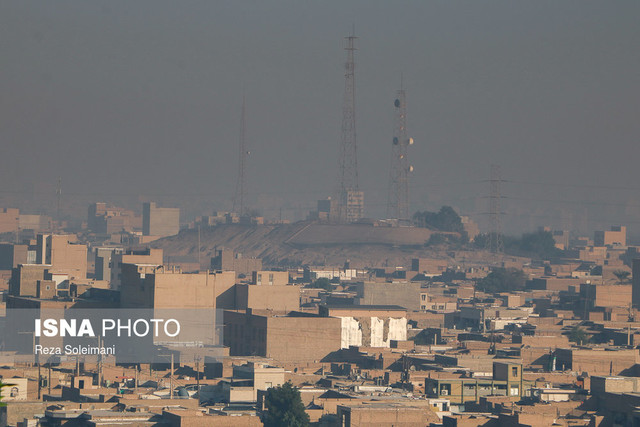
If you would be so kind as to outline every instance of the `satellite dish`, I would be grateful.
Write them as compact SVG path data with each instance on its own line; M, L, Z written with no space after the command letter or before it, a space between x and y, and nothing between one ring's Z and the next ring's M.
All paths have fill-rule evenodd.
M413 166L409 166L408 168L408 172L412 172L414 171L414 167Z
M407 141L409 145L413 145L414 143L414 142L413 138L410 137Z
M400 103L399 99L395 99L394 104L394 105L396 108L400 107Z
M393 145L398 145L399 141L397 137L394 137L393 140Z

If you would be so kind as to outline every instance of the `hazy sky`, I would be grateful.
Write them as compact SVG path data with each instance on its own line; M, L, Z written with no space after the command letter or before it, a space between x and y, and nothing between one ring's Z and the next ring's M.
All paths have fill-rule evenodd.
M60 175L66 200L121 201L124 196L143 196L191 206L191 215L202 209L228 209L235 189L241 100L244 91L247 105L247 139L251 152L248 175L249 199L269 217L283 204L286 216L299 215L336 189L345 57L342 40L355 27L359 49L356 53L356 90L359 173L369 216L385 214L393 124L393 100L403 72L407 95L409 132L416 141L410 152L414 169L411 192L412 211L450 204L482 221L487 204L489 165L495 163L502 167L504 201L505 225L514 229L544 224L575 228L626 221L640 232L640 185L638 179L640 120L640 1L448 1L83 1L4 1L0 3L0 174L2 197L21 202L16 192L30 190L33 198L47 199Z

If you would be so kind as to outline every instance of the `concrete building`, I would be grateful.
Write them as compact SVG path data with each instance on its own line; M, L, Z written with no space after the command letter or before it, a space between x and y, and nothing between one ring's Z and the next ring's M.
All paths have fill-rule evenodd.
M587 307L591 309L598 307L623 307L628 308L629 304L632 300L632 285L613 285L591 284L580 284L580 296L583 301L582 307Z
M435 295L428 292L421 292L420 295L419 305L419 310L428 311L446 311L448 312L457 310L457 298L448 296L440 295Z
M89 230L97 234L111 234L123 232L131 232L142 227L142 218L138 216L132 211L119 208L107 208L106 203L98 202L90 204L88 208L87 225Z
M228 271L235 271L237 275L249 276L255 271L259 271L263 269L262 259L256 258L245 257L241 254L228 249L220 249L215 252L216 256L211 258L211 270Z
M68 274L69 279L86 279L87 269L87 246L83 244L77 243L77 238L72 235L38 234L37 238L36 259L36 264L44 264L50 266L50 273Z
M324 221L335 222L338 218L338 206L336 200L329 197L330 198L325 199L317 200L317 219Z
M412 258L411 271L412 271L428 275L439 275L447 269L448 265L447 261L443 259L425 258Z
M565 230L555 230L551 232L555 243L555 247L561 250L567 250L569 247L569 241L570 235L569 231Z
M175 270L167 270L162 266L151 264L122 264L122 280L120 288L122 308L187 309L214 309L220 306L224 306L225 292L230 291L235 283L235 275L231 272L221 272L212 274L208 272L185 274Z
M348 190L346 196L346 218L347 222L355 222L361 220L364 216L364 192L362 191Z
M21 378L15 377L13 378L9 378L3 379L4 382L10 385L2 390L2 402L26 401L28 392L28 378Z
M21 264L29 263L28 256L29 246L25 244L0 243L0 270L11 270Z
M145 236L164 237L178 234L180 227L180 208L161 208L156 206L156 203L152 202L145 202L143 205L143 235Z
M527 289L536 290L559 291L568 291L571 286L578 288L582 280L580 278L568 277L541 277L537 278L534 278L526 282Z
M95 280L105 280L109 281L111 278L111 269L112 259L113 255L117 253L120 254L124 252L124 248L104 247L95 248L94 255L95 253Z
M320 316L341 318L341 335L340 348L347 348L353 346L380 347L390 347L391 340L402 341L407 340L407 312L404 307L389 305L342 305L338 306L320 305L319 310Z
M381 402L367 402L348 405L337 405L337 416L339 420L339 425L345 427L368 426L383 426L406 427L432 425L433 421L439 423L440 420L432 409L427 406L419 406L417 402L413 405Z
M38 232L44 232L52 230L52 220L50 216L40 215L20 214L19 219L19 230L32 230L37 233Z
M394 283L384 282L362 282L356 284L357 297L355 302L359 305L397 305L413 311L420 309L420 302L421 284L416 282L398 282Z
M283 286L289 284L289 273L286 271L263 271L256 271L252 272L252 284L257 285L279 286Z
M591 375L617 375L624 370L630 368L634 365L640 362L640 357L637 349L630 349L612 347L608 348L560 348L555 351L556 361L556 366L558 370L570 370L578 372L587 372Z
M248 363L238 366L233 366L233 381L237 383L245 380L246 388L250 389L251 397L250 402L256 402L258 391L265 391L272 387L277 387L285 384L285 372L284 368L272 366L262 363L246 362ZM230 398L228 401L231 402Z
M594 246L626 246L626 226L612 226L609 231L594 231Z
M480 331L493 330L502 330L506 325L515 324L525 324L532 311L517 308L499 307L465 306L461 306L458 318L459 320L457 326L462 329L469 328Z
M224 345L230 347L230 355L250 355L268 357L282 363L301 363L318 362L331 353L340 349L341 333L341 319L332 317L320 317L312 314L292 312L285 316L275 315L269 312L249 310L245 312L225 311L224 316L225 329L224 334Z
M524 380L522 376L522 364L496 362L493 366L493 378L465 378L453 375L446 377L425 378L425 393L427 397L434 398L438 397L449 399L452 405L459 406L469 402L478 402L481 397L492 396L503 396L522 397L531 388L531 382Z
M609 425L632 426L640 425L640 413L637 411L640 406L640 386L637 378L632 377L614 376L592 376L591 381L591 395L593 396L594 404L600 416L601 425Z
M121 252L119 251L114 251L111 255L111 260L109 265L110 273L110 288L116 290L120 288L122 277L122 264L146 264L159 266L163 264L163 249L157 249L145 248L143 249L128 249Z
M326 267L318 267L310 266L304 268L304 280L309 282L314 281L320 278L325 278L330 280L337 279L340 281L350 281L362 276L364 276L364 271L350 268Z
M0 211L0 233L14 233L18 231L19 221L19 209L6 208L2 208Z
M15 296L25 296L38 297L39 291L39 282L47 280L51 280L51 274L48 272L51 266L47 265L25 264L20 264L19 266L13 269L12 276L9 283L9 294Z
M253 309L254 310L269 310L279 313L286 313L292 311L296 311L300 309L300 287L293 285L284 285L262 286L243 284L235 284L235 297L236 299L235 308L239 310Z

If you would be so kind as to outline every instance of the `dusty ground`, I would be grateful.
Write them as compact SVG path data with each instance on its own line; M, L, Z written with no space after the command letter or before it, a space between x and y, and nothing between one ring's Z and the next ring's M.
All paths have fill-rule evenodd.
M232 249L246 256L263 258L265 266L276 266L291 267L305 265L321 265L342 266L347 259L354 268L410 266L412 258L429 257L449 260L454 264L486 263L486 253L475 251L454 252L448 247L428 248L421 244L416 244L416 237L408 238L410 245L405 245L397 238L408 235L406 228L392 236L388 230L379 240L369 239L364 243L352 243L359 240L356 236L368 232L362 225L346 226L342 225L339 233L334 233L331 239L325 239L323 244L310 244L310 239L300 239L309 229L309 223L301 222L296 224L247 226L241 225L222 225L200 230L201 256L203 263L213 255L216 248ZM163 248L166 256L190 256L197 257L198 230L184 230L179 235L161 239L150 244L156 248ZM415 229L416 234L424 233L425 229ZM342 241L336 238L336 234L343 236Z

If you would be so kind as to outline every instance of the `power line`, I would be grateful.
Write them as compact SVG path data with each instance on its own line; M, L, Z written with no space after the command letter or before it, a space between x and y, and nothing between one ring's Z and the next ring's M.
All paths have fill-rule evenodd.
M542 182L524 181L510 180L506 180L502 182L513 184L535 185L544 186L575 188L597 189L614 190L630 190L635 191L640 190L640 187L630 186L612 186L602 185L580 184L567 184L555 182L554 183Z

